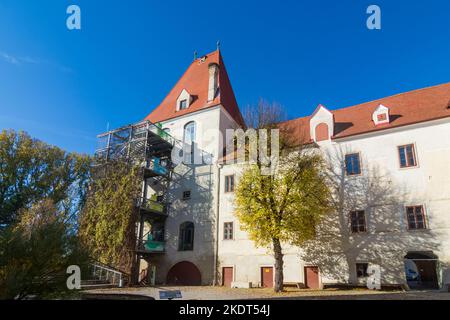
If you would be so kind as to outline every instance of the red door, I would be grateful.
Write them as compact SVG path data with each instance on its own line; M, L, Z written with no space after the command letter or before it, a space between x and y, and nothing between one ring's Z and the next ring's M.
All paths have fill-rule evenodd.
M262 287L272 288L273 286L273 268L271 267L262 267L261 270L261 283Z
M223 274L222 272L223 277L222 281L222 285L227 287L231 287L231 284L233 280L233 267L224 267L223 270Z
M318 267L314 266L308 266L304 268L305 281L305 285L307 288L314 289L319 289L319 271Z

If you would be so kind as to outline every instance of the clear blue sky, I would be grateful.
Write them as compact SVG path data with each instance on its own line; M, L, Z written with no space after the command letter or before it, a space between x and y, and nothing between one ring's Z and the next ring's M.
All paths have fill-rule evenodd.
M309 115L320 102L332 109L343 107L401 92L450 81L450 0L404 1L325 0L303 1L193 1L107 0L0 0L0 128L24 129L36 137L71 151L92 153L96 145L96 134L105 131L108 121L111 128L141 120L161 101L191 62L194 50L202 54L215 50L216 40L220 39L224 58L238 102L241 107L257 102L260 97L279 102L286 107L290 118ZM82 11L82 31L69 31L66 27L66 8L71 4L78 4ZM366 8L372 3L382 8L382 31L371 31L366 28Z

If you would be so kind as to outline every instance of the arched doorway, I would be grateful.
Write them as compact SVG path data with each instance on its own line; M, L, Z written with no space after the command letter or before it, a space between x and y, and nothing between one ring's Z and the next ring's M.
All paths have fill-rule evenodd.
M193 263L187 261L183 261L174 265L168 272L166 281L168 285L175 285L196 286L201 285L201 274L199 270Z
M438 257L431 251L411 251L404 257L405 271L406 278L408 286L412 289L439 289L439 283L440 267Z

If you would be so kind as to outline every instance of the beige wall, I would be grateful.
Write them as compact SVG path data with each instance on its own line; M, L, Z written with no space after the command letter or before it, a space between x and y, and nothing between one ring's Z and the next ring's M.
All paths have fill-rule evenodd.
M335 194L342 199L342 204L336 212L327 217L318 240L310 243L300 250L285 246L285 269L286 281L304 281L303 266L307 264L319 265L322 283L358 283L355 267L356 262L366 262L380 265L382 269L382 284L405 284L403 259L408 251L433 251L439 258L442 264L443 284L450 283L450 140L442 137L450 137L450 120L448 119L379 132L375 134L319 143L320 149L336 174L335 183L344 186L341 194ZM235 281L249 281L259 283L259 266L273 264L273 259L265 249L255 247L244 232L239 230L239 224L234 215L233 194L224 194L222 182L221 190L219 228L219 259L222 265L235 267ZM425 230L408 231L405 210L406 205L423 205L425 209L429 228ZM342 172L341 164L346 153L360 152L362 163L362 175L354 177L346 177ZM397 146L415 143L418 164L416 168L400 169ZM352 210L366 210L368 232L361 234L349 234L348 213ZM223 223L229 221L235 222L235 240L223 240ZM226 165L221 171L222 181L224 176L235 173L237 183L243 166L235 165Z

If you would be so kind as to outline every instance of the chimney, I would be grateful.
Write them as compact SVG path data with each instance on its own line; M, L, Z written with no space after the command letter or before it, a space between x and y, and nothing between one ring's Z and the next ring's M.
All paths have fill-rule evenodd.
M214 63L210 63L208 67L209 71L209 77L208 96L208 102L213 101L215 97L217 91L218 85L218 78L219 68L218 64Z

